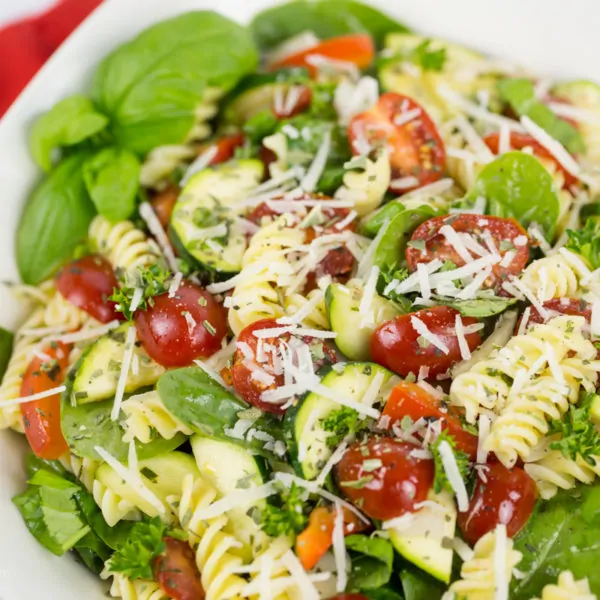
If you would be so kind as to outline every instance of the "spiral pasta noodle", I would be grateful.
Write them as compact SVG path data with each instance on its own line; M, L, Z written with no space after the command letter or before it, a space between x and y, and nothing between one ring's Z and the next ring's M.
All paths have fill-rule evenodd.
M544 587L540 599L532 599L535 600L597 600L597 596L591 592L587 578L580 580L575 580L572 572L568 571L564 571L559 574L558 579L556 584L549 584Z
M44 322L47 327L61 327L67 330L77 330L91 318L86 312L78 308L68 301L58 291L49 299L44 311Z
M70 472L77 477L77 479L83 483L87 490L92 492L94 483L96 470L100 463L97 461L86 457L82 458L75 455L69 452L68 452L60 458L61 464Z
M143 267L160 262L162 259L160 250L157 244L146 236L144 232L137 228L129 221L125 221L112 225L108 220L101 216L96 216L90 225L89 236L92 249L107 258L116 270L130 276L135 276L136 271Z
M102 482L94 478L92 486L92 493L95 501L100 509L107 524L112 527L122 520L136 520L140 518L141 514L138 508L128 500L126 500L109 488Z
M217 114L219 110L218 102L223 95L223 90L217 87L208 87L204 89L202 101L196 108L194 114L194 124L187 137L187 141L203 140L209 137L212 132L212 127L206 122L213 119Z
M497 529L486 534L475 544L472 557L464 562L461 569L461 579L451 584L449 591L454 593L457 600L492 600L496 586L496 570L494 557L499 534ZM505 569L504 577L510 581L514 567L518 564L522 557L521 553L514 550L512 541L509 537L506 541L506 555L503 562Z
M447 153L446 160L446 169L450 175L454 180L463 190L467 191L473 188L477 176L482 168L483 164L476 161L476 154L472 150L466 138L460 131L455 128L453 120L441 126L440 132L442 136ZM464 157L459 157L458 153L465 153ZM468 158L470 154L473 154L473 159ZM453 156L453 149L457 154Z
M111 586L109 592L111 597L116 598L120 598L123 600L169 600L170 596L163 592L158 583L153 581L141 580L132 581L123 575L103 572L102 576L105 578L112 577Z
M159 189L164 186L168 176L180 166L195 156L195 151L193 147L185 145L166 145L155 148L151 151L142 165L140 175L140 182L143 186L151 188Z
M302 320L306 326L321 329L328 329L330 328L323 291L316 289L305 295L297 293L291 295L285 299L285 311L287 315L292 316L305 307L317 296L321 297L310 309L310 311L306 314Z
M132 396L122 402L121 409L126 416L123 425L125 429L124 441L128 442L136 439L145 444L150 443L154 430L164 439L171 439L180 432L190 436L193 432L167 410L155 389L148 392Z

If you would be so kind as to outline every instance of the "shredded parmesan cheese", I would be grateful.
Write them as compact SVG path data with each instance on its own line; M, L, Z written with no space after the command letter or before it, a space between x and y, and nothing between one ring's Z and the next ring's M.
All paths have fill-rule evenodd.
M124 352L121 367L114 399L113 407L111 413L111 420L115 421L119 419L121 405L123 398L134 351L134 347L136 336L136 330L133 325L129 327L126 335Z

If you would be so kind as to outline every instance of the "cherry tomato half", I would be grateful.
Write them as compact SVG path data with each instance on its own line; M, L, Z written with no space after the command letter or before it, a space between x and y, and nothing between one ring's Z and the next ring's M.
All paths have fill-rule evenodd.
M177 185L171 185L170 186L156 193L151 200L151 204L162 226L165 230L168 228L172 212L181 190Z
M494 265L490 276L483 284L482 288L495 288L498 293L503 293L502 284L510 275L519 275L525 267L529 258L529 248L527 234L520 224L513 219L472 214L459 214L431 218L420 225L412 234L411 241L425 241L424 248L409 244L406 251L406 258L410 272L417 270L418 263L429 263L435 258L445 261L451 261L458 267L465 265L466 261L440 230L446 226L451 227L458 236L468 235L471 241L479 244L483 248L483 252L490 252L492 245L503 259L511 251L510 260L504 267L502 260ZM481 257L474 253L469 253L473 259Z
M212 141L207 142L201 145L199 149L199 154L207 150L212 147L216 148L216 153L208 164L211 166L219 164L231 160L234 156L236 148L237 148L243 145L245 141L245 136L241 131L230 135L224 136Z
M282 366L277 366L280 361L281 351L285 351L292 337L291 333L284 333L277 337L258 338L256 333L265 329L281 328L275 319L263 319L249 325L242 330L238 337L231 374L233 385L239 395L249 403L265 411L282 415L284 411L281 406L285 399L278 403L262 401L262 394L268 390L272 390L284 385L284 376ZM314 355L314 366L316 371L326 364L332 364L338 361L334 352L321 340L307 336L302 336L302 341L309 345Z
M174 600L204 600L205 592L202 585L200 573L196 564L194 552L188 543L169 537L165 537L165 552L155 560L154 567L155 578L164 592Z
M471 460L475 460L477 452L478 440L476 436L463 429L459 416L453 410L453 408L445 405L417 384L405 382L401 382L392 390L382 415L390 417L389 427L400 421L407 416L415 422L422 418L428 421L435 420L441 422L441 428L454 438L459 449L468 454Z
M458 523L466 541L471 544L475 544L483 535L495 529L498 524L505 524L507 528L507 533L510 538L516 535L526 523L534 510L537 494L535 483L527 473L520 467L514 467L509 470L500 463L490 463L485 474L486 482L478 478L475 489L466 512L458 514Z
M282 107L273 104L272 110L275 116L279 119L284 119L293 117L304 112L310 106L312 99L312 93L309 87L302 85L293 86L298 88L296 101L289 107L286 102ZM289 91L286 93L289 94L293 92Z
M36 456L46 459L57 459L69 449L62 433L60 421L60 393L34 401L22 403L20 406L24 424L24 430L30 445ZM63 343L57 342L45 347L39 357L34 357L24 373L20 391L21 396L27 396L41 393L55 388L63 383L69 364L69 347Z
M538 142L531 135L515 132L511 132L510 137L510 147L514 150L520 150L526 147L530 147L536 156L544 160L552 161L558 170L563 174L564 178L563 188L568 189L573 185L577 183L577 178L570 174L554 156L554 155ZM485 137L484 141L491 151L495 154L499 154L499 143L500 135L496 132Z
M309 57L316 56L324 57L328 59L352 63L361 69L369 67L375 58L375 48L372 38L365 34L348 34L323 41L303 51L290 55L271 65L271 70L289 67L306 67L313 78L318 74L318 70Z
M444 144L436 126L423 107L407 96L389 92L382 95L374 107L353 117L348 127L348 136L351 142L351 147L354 154L364 154L363 146L367 143L372 147L384 146L388 148L393 179L409 177L413 177L417 180L413 186L403 185L397 188L390 186L391 191L400 194L436 181L442 177L446 161ZM419 115L404 123L401 121L403 114L409 114L419 110Z
M429 378L446 372L453 364L461 359L461 353L455 327L458 311L445 305L429 309L425 309L408 314L398 316L380 325L372 334L370 345L371 354L374 361L404 377L411 373L418 374L421 367L427 367ZM415 319L419 319L447 348L447 352L427 341L414 327ZM481 344L482 339L478 331L464 335L471 351ZM463 326L475 325L478 320L468 317L462 317Z
M384 520L395 518L407 512L414 512L416 504L425 500L432 485L434 476L433 460L413 457L411 452L421 447L391 438L372 439L365 443L357 442L350 446L338 464L334 467L337 485L344 494L370 518Z
M107 299L112 295L114 288L118 288L118 282L112 267L106 259L98 255L89 255L71 262L57 273L55 277L55 285L60 294L73 305L83 310L102 323L107 323L115 319L123 319L123 315L115 310L115 303Z
M183 282L172 299L167 293L154 297L152 306L144 310L137 311L134 318L138 336L149 355L157 362L166 367L179 367L191 364L194 359L209 357L221 348L221 343L227 332L227 314L222 305L218 304L211 294L202 288L190 282Z
M547 301L542 304L543 308L549 311L565 315L582 316L586 319L588 323L591 321L592 308L591 304L582 299L570 298L557 298ZM531 324L545 323L545 320L534 306L531 307L528 323Z

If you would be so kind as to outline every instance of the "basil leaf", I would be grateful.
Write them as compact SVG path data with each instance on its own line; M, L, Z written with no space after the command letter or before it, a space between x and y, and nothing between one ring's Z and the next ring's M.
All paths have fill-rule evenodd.
M536 98L535 89L532 82L527 79L503 79L498 82L498 88L501 98L508 103L511 107L520 117L526 116L542 128L552 137L561 143L570 153L584 153L586 149L582 135L572 124L556 115L551 109Z
M559 202L556 186L550 174L535 157L519 152L511 152L503 155L486 165L477 178L473 188L464 199L465 206L473 206L478 198L483 196L487 201L486 215L515 218L525 229L532 223L537 223L549 242L554 236L559 213Z
M126 150L115 148L105 148L86 161L83 166L83 178L89 194L99 214L100 214L113 223L125 220L134 212L139 184L141 166L139 161L135 155Z
M75 248L87 235L89 225L95 214L95 209L86 191L81 172L82 165L88 155L77 154L63 160L47 177L34 192L28 202L22 215L17 234L17 262L21 278L25 283L35 285L51 276L61 265L71 257Z
M381 228L386 222L391 221L398 215L406 210L404 204L399 200L393 200L386 204L369 216L362 226L362 233L367 236L374 238Z
M6 370L12 354L13 342L14 337L13 333L1 327L0 328L0 383L6 371Z
M61 101L37 120L33 127L30 139L30 148L35 162L46 171L50 171L52 167L52 152L56 147L70 146L78 144L105 129L109 122L108 118L96 110L92 102L83 96L75 95Z
M249 406L237 398L198 367L187 367L166 372L159 379L157 389L164 405L171 413L196 433L204 436L225 440L248 448L259 454L272 456L263 449L264 442L254 439L249 442L228 436L226 430L232 428L238 420L238 413L248 410ZM278 440L283 440L280 421L266 413L252 424L254 429L265 431Z
M567 230L568 240L564 247L580 255L595 269L600 268L600 219L596 216L591 216L581 221L586 223L583 227L577 230Z
M388 583L392 573L394 554L393 545L386 539L357 534L345 537L346 548L350 551L351 563L351 571L348 584L350 590L376 589Z
M250 33L246 28L212 11L194 11L162 22L142 32L138 37L118 48L102 62L96 74L94 85L94 98L103 111L111 117L111 128L118 145L141 155L160 145L183 143L194 125L196 108L200 105L207 87L217 88L224 93L231 89L242 76L255 70L259 60Z
M488 298L482 298L470 300L459 300L438 296L434 296L435 303L451 307L459 311L462 315L467 317L482 318L490 317L500 314L517 302L517 299L511 298L502 298L498 297Z
M379 46L383 46L383 39L389 32L408 32L407 27L372 7L353 0L297 0L259 12L250 24L250 28L260 49L268 49L302 32L313 31L320 40L351 33L369 33Z
M525 575L522 579L513 579L511 597L515 600L526 600L538 594L543 586L556 581L556 574L564 570L569 570L574 574L575 579L588 578L592 592L596 594L600 593L600 571L597 566L600 555L598 540L600 533L600 519L596 519L600 505L600 485L581 485L569 491L559 491L555 497L539 504L538 508L516 540L515 548L524 555L517 568Z
M446 586L423 572L415 568L402 570L400 576L405 600L439 600L444 593Z

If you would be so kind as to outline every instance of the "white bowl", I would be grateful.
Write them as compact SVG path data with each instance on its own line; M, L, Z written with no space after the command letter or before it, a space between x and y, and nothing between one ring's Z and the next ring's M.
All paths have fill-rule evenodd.
M254 12L272 3L265 0L107 0L104 4L73 34L40 72L0 122L0 179L3 217L0 221L0 280L17 280L17 271L14 258L15 233L20 213L31 190L41 175L28 154L28 130L35 117L72 93L85 91L95 66L109 51L151 24L179 13L194 9L214 8L239 21L248 21ZM597 34L600 23L600 4L595 0L546 0L542 1L507 0L493 2L477 0L380 0L372 2L416 29L430 35L445 37L520 63L543 74L551 74L566 78L587 77L600 81L600 39ZM28 532L10 498L24 488L25 479L22 461L26 445L18 435L2 431L0 437L0 600L93 600L105 597L105 590L95 577L69 557L56 558L40 546ZM14 327L26 307L19 307L5 290L0 287L0 325Z

